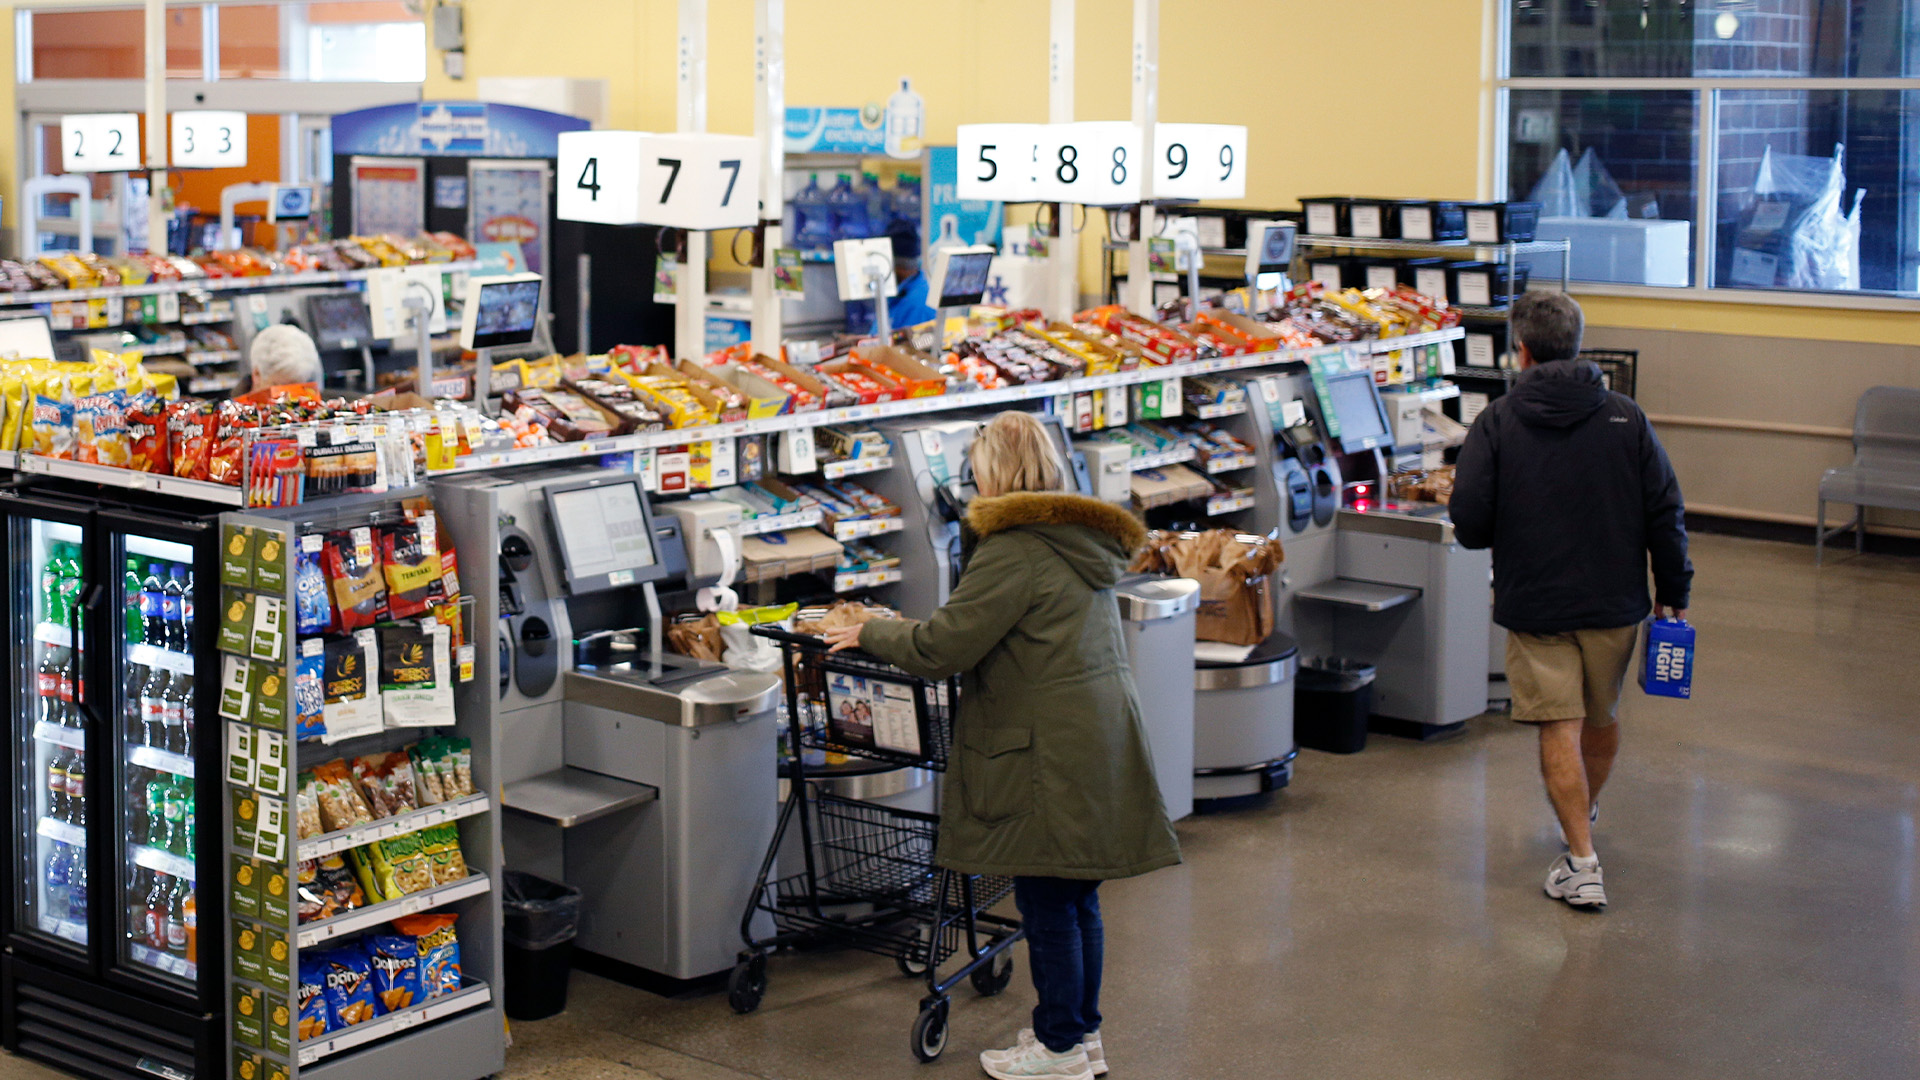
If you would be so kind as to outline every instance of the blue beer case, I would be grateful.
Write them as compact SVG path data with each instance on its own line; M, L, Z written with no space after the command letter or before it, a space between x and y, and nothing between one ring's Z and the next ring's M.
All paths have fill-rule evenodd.
M1649 618L1639 679L1642 690L1649 695L1688 699L1691 695L1691 683L1695 659L1696 631L1692 625L1682 620Z

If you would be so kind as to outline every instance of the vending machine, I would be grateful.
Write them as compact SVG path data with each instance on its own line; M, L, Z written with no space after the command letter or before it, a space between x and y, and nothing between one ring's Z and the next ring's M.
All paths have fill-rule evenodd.
M211 618L195 619L195 600L216 577L217 514L171 504L110 501L76 491L22 485L0 490L8 581L0 600L13 652L4 727L10 811L0 847L5 869L0 900L0 1031L5 1047L86 1077L216 1077L223 1073L221 822L218 732L211 723L216 687L194 658L212 654Z

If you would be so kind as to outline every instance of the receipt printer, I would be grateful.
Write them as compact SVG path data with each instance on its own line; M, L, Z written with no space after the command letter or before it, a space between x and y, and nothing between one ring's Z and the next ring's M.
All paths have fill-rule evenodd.
M1131 500L1131 448L1127 444L1102 440L1083 440L1074 442L1074 447L1084 455L1093 497L1103 501L1126 504Z
M712 537L716 531L738 527L742 520L742 511L738 505L724 500L700 497L656 504L659 510L672 514L679 520L689 558L690 577L696 580L717 578L724 572L724 562L720 547Z

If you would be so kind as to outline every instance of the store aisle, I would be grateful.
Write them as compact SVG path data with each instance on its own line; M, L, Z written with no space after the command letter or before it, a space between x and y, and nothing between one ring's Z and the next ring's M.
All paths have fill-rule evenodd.
M1654 702L1630 692L1622 763L1604 801L1598 840L1615 906L1604 916L1578 914L1542 897L1538 883L1555 848L1528 733L1496 717L1475 722L1465 737L1432 747L1381 739L1355 758L1308 754L1296 786L1265 811L1188 821L1179 827L1189 860L1183 867L1109 887L1108 1049L1118 1078L1363 1077L1845 1077L1910 1075L1920 1048L1920 919L1916 919L1916 814L1920 812L1920 664L1920 560L1846 559L1815 575L1807 548L1700 536L1696 608L1703 644L1695 703ZM1011 1038L1032 1004L1023 963L1013 991L993 1001L957 993L947 1058L924 1070L909 1058L906 1035L918 993L886 960L839 954L776 957L766 1007L752 1017L733 1016L720 993L669 1000L578 974L568 1015L516 1027L506 1076L518 1080L834 1080L979 1075L974 1054ZM0 1057L3 1080L43 1080L49 1073Z

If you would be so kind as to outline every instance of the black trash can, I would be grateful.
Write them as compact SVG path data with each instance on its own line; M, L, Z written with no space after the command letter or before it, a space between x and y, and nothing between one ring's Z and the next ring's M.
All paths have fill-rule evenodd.
M1373 683L1376 675L1374 666L1341 657L1314 658L1300 667L1297 678L1296 713L1296 738L1301 746L1330 753L1349 754L1363 750L1367 742Z
M509 1019L531 1021L554 1015L565 1010L574 939L577 935L580 897L579 889L509 869L504 873L504 1006Z

